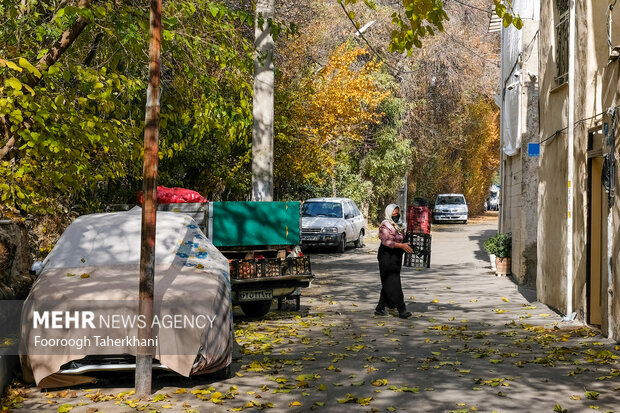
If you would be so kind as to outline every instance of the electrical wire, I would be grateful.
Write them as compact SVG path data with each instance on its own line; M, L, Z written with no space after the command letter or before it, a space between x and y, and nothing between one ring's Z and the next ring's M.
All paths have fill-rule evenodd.
M542 144L555 137L568 129L568 126L567 126L563 128L555 131L555 132L539 142L541 144ZM606 113L607 112L602 112L587 118L581 119L575 122L574 126L577 126L588 121L589 120L596 118ZM620 106L617 106L613 108L615 110L620 108Z
M399 74L417 73L421 69L413 70L405 70L399 69L388 62L386 58L372 46L368 40L364 35L364 34L360 32L355 21L350 17L349 12L346 8L344 2L340 2L340 5L348 19L354 27L358 36L361 37L373 53L389 68L395 71Z
M445 31L443 33L449 37L452 41L464 48L474 55L495 66L499 68L500 64L489 59L486 56L482 55L471 49L467 46L461 42Z
M339 3L345 14L355 29L358 36L366 43L369 48L385 65L399 74L417 73L417 72L422 69L408 70L399 69L388 62L384 56L373 47L363 33L359 32L356 22L351 17L343 1ZM456 39L444 30L442 33L446 34L453 42L464 48L477 57L479 57L487 63L499 68L500 64L491 60L471 49L467 46ZM456 2L467 6L467 4L454 0Z
M486 13L488 15L492 14L490 10L486 10L470 4L463 2L459 0L452 0L455 2L464 6L469 7L476 10Z

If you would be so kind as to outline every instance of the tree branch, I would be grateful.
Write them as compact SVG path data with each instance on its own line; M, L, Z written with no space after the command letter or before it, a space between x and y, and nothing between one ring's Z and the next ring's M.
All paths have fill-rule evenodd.
M60 37L43 57L39 61L36 66L39 71L54 64L60 57L73 43L85 28L90 21L80 16L68 29L64 31ZM0 150L0 160L4 158L14 146L16 142L15 137L10 135L10 130L8 125L4 116L0 116L1 125L4 130L4 135L7 140L5 144ZM32 87L38 83L39 79L31 75L28 78L28 85ZM90 4L91 0L79 0L78 8L85 8ZM68 2L64 0L59 3L59 6L65 6Z
M73 25L63 32L60 37L43 57L39 61L36 66L39 70L53 65L60 57L72 44L82 32L89 22L88 20L80 16L73 24ZM86 8L92 0L80 0L78 7L81 8Z
M7 139L7 141L5 145L0 150L0 160L4 158L13 147L15 144L15 138L10 136L9 135L9 130L4 116L0 116L0 120L2 128L3 130L4 128L4 134Z

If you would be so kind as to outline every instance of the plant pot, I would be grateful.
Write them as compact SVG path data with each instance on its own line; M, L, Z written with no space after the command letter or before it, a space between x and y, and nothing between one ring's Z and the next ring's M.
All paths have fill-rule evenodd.
M511 258L509 257L502 258L496 257L495 261L496 267L496 272L498 276L501 275L507 275L511 274Z
M496 271L496 255L494 254L489 254L490 262L492 271Z

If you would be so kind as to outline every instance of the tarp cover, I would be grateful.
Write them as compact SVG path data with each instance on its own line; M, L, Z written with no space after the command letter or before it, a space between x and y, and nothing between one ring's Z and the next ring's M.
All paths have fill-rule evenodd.
M34 328L33 310L73 311L78 310L94 311L98 315L138 315L139 270L141 237L141 209L137 207L127 212L85 215L78 218L68 227L44 262L44 266L23 306L20 352L25 377L32 377L40 387L64 386L87 381L85 376L55 375L63 364L94 354L125 354L136 355L136 345L108 347L93 344L80 350L70 346L45 348L35 344L35 335L47 339L78 339L84 337L137 337L137 324L103 327L95 321L95 328L82 324L77 328L40 328ZM154 315L173 314L195 319L197 315L207 315L212 322L206 326L180 329L155 326L153 332L158 338L155 358L172 370L184 376L221 370L230 364L232 351L232 322L229 268L228 261L201 232L194 221L186 215L172 212L157 212Z

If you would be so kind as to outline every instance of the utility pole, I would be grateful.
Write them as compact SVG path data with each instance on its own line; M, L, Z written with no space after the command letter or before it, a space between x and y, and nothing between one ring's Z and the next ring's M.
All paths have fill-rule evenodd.
M257 0L255 15L255 62L253 108L253 117L254 121L252 145L252 201L273 201L273 145L274 107L274 66L273 62L274 42L271 33L271 26L275 11L275 0Z
M161 20L162 0L150 0L150 28L149 85L147 90L144 144L143 194L139 294L139 314L145 321L145 326L138 329L138 338L141 343L151 341L152 333L154 282L155 248L157 201L156 195L158 158L158 153L160 78ZM137 396L141 398L149 396L152 390L152 361L155 349L150 346L139 345L137 349L135 380L135 391Z

